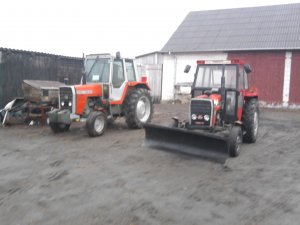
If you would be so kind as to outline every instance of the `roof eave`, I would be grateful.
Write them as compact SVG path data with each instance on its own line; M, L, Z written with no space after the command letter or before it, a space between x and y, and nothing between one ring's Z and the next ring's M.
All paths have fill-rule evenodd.
M292 48L245 48L227 49L205 49L201 50L183 51L177 51L179 50L174 51L170 50L171 51L167 51L163 50L159 52L161 53L189 53L206 52L221 52L238 51L282 51L291 50L289 51L296 50L300 50L300 47L294 47Z

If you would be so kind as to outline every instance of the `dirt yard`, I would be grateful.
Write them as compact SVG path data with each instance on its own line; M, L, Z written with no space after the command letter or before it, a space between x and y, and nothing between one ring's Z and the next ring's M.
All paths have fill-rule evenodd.
M89 138L81 124L72 125L70 132L58 135L53 134L49 127L25 126L0 127L0 225L7 225L134 225L170 225L229 224L233 225L276 224L300 224L300 112L262 110L258 142L254 144L244 144L241 155L237 158L229 159L224 165L197 158L142 147L144 136L144 130L128 130L122 118L118 119L114 125L110 126L104 136L97 138ZM168 123L171 116L178 116L185 120L187 105L165 105L155 105L154 123Z

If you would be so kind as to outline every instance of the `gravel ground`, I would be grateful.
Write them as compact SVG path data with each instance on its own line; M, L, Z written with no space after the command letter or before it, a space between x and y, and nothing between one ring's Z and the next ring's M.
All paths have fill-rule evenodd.
M300 136L300 111L265 110L261 110L261 123L257 144L243 144L241 155L237 158L228 159L225 164L220 164L198 158L141 147L144 137L144 130L128 130L122 118L109 127L103 137L89 138L86 133L82 124L72 125L70 132L58 135L51 132L49 127L25 126L0 127L0 225L27 225L31 224L60 225L87 225L94 224L136 225L161 224L165 225L232 224L281 224L299 224L300 216ZM155 104L154 123L168 123L171 116L178 116L184 120L188 105Z

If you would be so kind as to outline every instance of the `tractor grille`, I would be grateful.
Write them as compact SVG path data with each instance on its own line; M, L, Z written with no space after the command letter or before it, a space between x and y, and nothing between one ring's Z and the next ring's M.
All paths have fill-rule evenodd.
M191 126L195 128L201 126L209 126L211 125L212 111L212 102L211 100L193 99L191 101L191 107L190 111L191 115L190 114L191 122Z
M63 109L69 109L72 113L73 96L73 95L71 87L61 87L59 88L60 102L60 108Z

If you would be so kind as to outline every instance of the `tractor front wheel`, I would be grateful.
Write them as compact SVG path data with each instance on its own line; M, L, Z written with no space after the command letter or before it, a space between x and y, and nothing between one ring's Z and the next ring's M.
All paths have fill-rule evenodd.
M136 128L142 128L142 124L145 123L150 122L152 118L153 110L153 106L152 99L148 90L143 88L139 88L130 92L126 98L124 106L124 110L125 114L126 122L129 128L133 129Z
M106 128L107 124L107 119L106 114L100 111L94 111L89 114L89 115L86 122L86 127L88 135L91 137L101 136L104 132Z
M70 124L58 123L54 123L50 122L49 124L51 128L54 133L59 133L68 131L70 127Z
M246 102L243 109L243 114L242 118L243 128L245 132L244 136L243 138L244 142L251 143L257 142L256 141L258 133L259 121L259 113L258 100L255 98L254 98L247 101Z
M228 142L228 146L229 156L232 157L236 157L240 154L241 144L243 139L242 130L240 126L233 126L231 130L230 130Z

